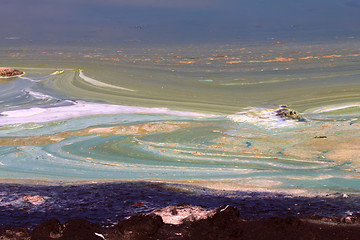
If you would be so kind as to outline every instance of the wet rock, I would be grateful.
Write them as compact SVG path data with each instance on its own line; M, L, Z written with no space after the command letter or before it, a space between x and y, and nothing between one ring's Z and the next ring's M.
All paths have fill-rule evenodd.
M147 215L139 215L131 216L129 219L125 220L119 221L118 227L118 231L123 235L127 236L132 239L147 239L158 231L160 227L164 225L164 223L161 217L154 214L151 214Z
M186 238L191 239L241 239L243 231L239 229L239 222L243 221L239 218L239 211L237 208L230 206L225 206L227 207L217 209L215 214L213 216L206 219L197 221L191 224L191 230Z
M63 225L60 224L59 220L55 219L51 219L44 222L35 227L31 234L31 240L49 240L53 239L64 240L81 240L85 239L90 240L99 240L104 239L102 234L103 230L98 226L85 220L81 219L77 219L71 220L67 222Z
M64 225L63 236L59 239L64 240L85 240L83 239L90 240L103 240L104 238L100 236L102 235L103 231L99 226L88 221L81 219L76 219L66 222Z
M278 240L287 239L315 239L319 240L340 239L359 239L360 233L360 226L356 220L359 214L357 213L350 216L346 216L342 219L335 219L330 221L323 217L315 215L309 218L302 219L295 217L274 217L261 220L245 220L240 217L239 209L229 206L217 208L213 215L205 219L191 222L185 222L179 225L168 224L164 224L161 217L154 214L144 215L135 215L126 220L119 221L118 225L108 228L98 226L85 220L78 219L68 221L62 226L57 219L52 219L41 224L36 227L31 234L31 239L45 240L56 239L61 240L100 239L113 240L117 239L138 240L149 240L156 239L160 240L179 239L196 240L203 239L212 240L225 239L229 240L236 239L274 239ZM0 239L30 239L29 234L26 229L0 229ZM177 210L171 212L178 214Z
M293 120L305 122L307 120L300 115L300 114L295 111L291 109L287 106L286 105L282 105L278 108L280 109L275 110L275 112L274 112L276 116L280 117L285 120Z
M327 139L327 136L316 136L313 138L320 139Z
M26 228L18 227L9 229L1 228L0 231L0 239L3 240L29 240L30 238L30 234Z
M32 232L31 236L31 240L44 240L60 238L62 236L62 232L63 228L58 219L50 219L36 226Z
M180 205L176 206L170 206L163 208L154 210L152 213L156 215L161 216L164 223L169 224L173 224L177 225L187 221L187 222L200 220L201 219L205 219L209 217L214 215L216 213L212 210L207 210L203 208L198 206L184 205Z
M357 219L355 217L351 216L345 216L343 217L342 217L340 221L343 223L355 223L355 222Z
M0 67L0 77L13 77L18 76L23 74L25 73L18 70L10 68Z

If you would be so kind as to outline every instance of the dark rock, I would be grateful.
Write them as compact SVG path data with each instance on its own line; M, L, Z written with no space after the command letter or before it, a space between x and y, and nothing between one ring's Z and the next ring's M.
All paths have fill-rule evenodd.
M64 225L63 236L59 239L64 240L101 240L105 239L101 237L98 235L103 233L102 227L101 229L98 225L97 225L85 220L81 219L76 219L68 221Z
M0 76L3 77L7 77L18 76L23 74L25 73L18 70L10 68L8 68L0 67Z
M27 229L25 228L20 227L16 227L16 228L7 229L5 228L1 228L0 231L0 239L3 240L28 240L30 239L30 235Z
M103 239L110 240L120 239L135 240L175 240L179 239L194 240L199 240L203 239L212 240L258 239L295 240L314 239L318 240L341 239L354 240L359 239L360 233L360 225L353 221L346 221L346 219L339 219L337 224L335 220L330 223L320 216L314 215L309 218L303 219L291 216L287 217L274 217L262 220L245 220L240 217L239 210L234 207L228 206L217 209L215 214L208 218L192 222L186 222L180 225L164 224L161 217L153 214L145 215L135 215L126 220L119 221L118 225L110 228L100 227L85 220L78 219L68 221L62 226L57 219L51 219L35 227L31 235L31 239L42 240L49 239L68 240L99 240ZM26 229L22 228L13 228L11 229L0 229L0 239L16 240L19 239L29 240L30 236ZM358 217L354 215L351 215L352 220Z
M239 217L239 211L237 208L230 206L225 206L227 207L217 209L215 214L211 217L207 219L196 221L191 224L191 229L187 238L190 239L233 239L237 239L241 237L242 233L239 229L238 222L242 221Z
M161 217L153 214L149 214L151 215L139 215L131 216L129 219L125 220L119 221L118 228L119 232L124 235L129 235L134 237L134 239L146 239L156 233L160 227L164 225L163 221Z
M31 234L31 240L46 240L60 237L62 234L62 226L59 221L60 220L56 219L53 218L42 223L35 227Z
M295 111L291 109L287 106L285 105L281 105L279 109L275 110L275 112L274 112L276 116L280 117L285 120L294 120L304 122L306 122L306 119L304 118L299 114Z

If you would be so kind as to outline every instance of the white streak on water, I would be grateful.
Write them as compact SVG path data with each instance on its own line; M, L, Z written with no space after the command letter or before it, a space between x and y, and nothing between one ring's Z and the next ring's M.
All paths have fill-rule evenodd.
M136 91L134 90L117 86L112 85L110 84L104 83L100 81L94 79L86 76L84 75L82 70L79 70L79 77L83 79L85 81L91 84L96 86L103 87L114 88L129 91Z
M297 126L300 122L293 120L285 120L277 116L276 115L274 111L277 109L258 108L254 107L249 107L245 111L237 113L233 115L228 115L227 117L234 122L243 123L249 123L254 125L258 125L269 129L285 127L293 127Z
M142 107L118 105L105 104L82 102L78 102L69 106L65 106L46 108L35 107L33 108L0 112L0 126L5 125L16 124L48 122L53 121L73 118L86 116L97 115L127 114L140 114L144 113L151 114L166 114L179 116L202 117L214 117L214 115L191 112L174 111L166 108L156 108Z
M31 90L27 90L24 92L26 92L33 97L39 99L57 99L49 95L37 92Z
M356 103L356 104L343 105L337 106L331 106L318 109L314 110L313 113L323 113L333 111L340 110L348 108L356 107L360 107L360 103Z

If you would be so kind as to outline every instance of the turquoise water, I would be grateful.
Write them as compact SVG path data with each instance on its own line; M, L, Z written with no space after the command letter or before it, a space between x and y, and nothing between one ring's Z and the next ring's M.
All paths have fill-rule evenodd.
M0 177L7 181L18 179L34 179L54 181L75 181L142 180L187 183L218 189L231 190L287 191L299 194L337 192L359 192L360 150L360 88L358 63L360 56L360 44L356 41L322 44L292 44L282 43L255 45L249 44L233 45L175 46L164 48L100 48L26 49L2 49L0 64L27 72L22 78L0 80ZM282 105L286 105L298 112L307 121L297 121L276 116L275 112ZM64 73L55 73L62 68Z
M142 180L193 184L222 190L285 191L297 194L339 192L359 193L360 135L360 81L359 4L355 1L251 1L185 0L180 2L166 1L110 1L86 0L47 2L43 1L5 0L0 7L0 20L5 26L0 33L0 66L16 68L26 73L22 78L0 79L0 176L3 182L20 181L76 181L94 182L123 180L128 181ZM306 121L298 121L275 115L280 105L285 105L302 116Z

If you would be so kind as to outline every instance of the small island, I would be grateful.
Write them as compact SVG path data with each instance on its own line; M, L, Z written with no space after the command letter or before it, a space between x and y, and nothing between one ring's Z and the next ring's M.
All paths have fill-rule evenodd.
M24 72L14 69L5 67L0 67L0 78L4 78L15 77L20 76L24 74Z

